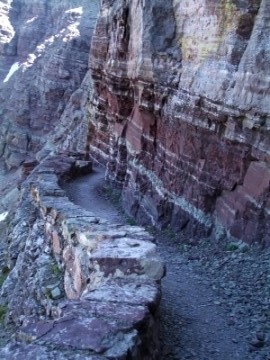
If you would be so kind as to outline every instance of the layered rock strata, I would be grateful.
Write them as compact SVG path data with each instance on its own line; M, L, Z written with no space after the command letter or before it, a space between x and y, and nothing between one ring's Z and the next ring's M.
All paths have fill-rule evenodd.
M10 241L8 266L12 269L2 288L1 295L2 302L7 304L9 317L17 326L17 340L9 344L0 351L1 359L19 358L62 359L159 359L157 313L160 296L159 284L164 272L164 267L156 251L156 247L151 236L142 228L109 223L70 202L59 184L59 179L65 178L89 171L89 162L73 157L58 156L47 160L36 168L22 185L22 199L14 220L14 226Z
M270 4L268 0L242 1L232 0L212 1L197 0L185 2L177 0L163 1L118 0L114 1L104 0L92 42L91 59L90 64L94 87L90 105L92 109L90 148L95 158L108 163L108 177L122 187L124 207L144 223L170 225L175 229L199 230L208 235L214 228L217 235L225 234L250 242L257 241L264 245L270 245L270 199L269 195L270 169L270 49L268 40L270 33Z

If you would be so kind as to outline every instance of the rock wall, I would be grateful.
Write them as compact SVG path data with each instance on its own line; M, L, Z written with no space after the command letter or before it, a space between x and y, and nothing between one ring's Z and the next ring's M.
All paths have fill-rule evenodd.
M58 128L69 116L69 126L80 128L84 115L81 109L81 95L83 91L80 87L88 69L88 62L91 38L99 8L99 0L68 0L58 1L36 0L0 0L1 27L0 32L0 100L1 104L0 115L0 154L8 169L15 169L25 161L43 157L54 148L56 143L60 141L61 133L56 138L52 139ZM40 150L46 145L50 139L50 144L39 154Z
M269 195L270 169L270 46L268 41L270 33L270 4L268 0L241 1L235 0L194 0L186 2L175 0L161 1L122 0L114 1L104 0L92 42L90 67L93 81L93 94L89 102L91 109L91 131L90 148L94 158L107 163L108 177L123 188L123 202L127 211L145 223L169 225L176 229L185 229L209 235L214 228L217 235L225 234L250 242L257 241L264 245L270 245L270 199Z
M0 359L38 358L44 360L53 358L62 359L143 359L159 359L158 322L158 308L160 297L160 281L164 274L164 266L156 252L156 247L151 236L141 227L119 225L111 224L70 202L59 184L60 179L66 178L89 171L89 162L80 160L78 156L69 157L63 155L49 158L36 168L22 185L20 203L14 217L7 256L7 267L11 270L1 290L1 306L7 306L7 317L16 324L16 339L0 350Z

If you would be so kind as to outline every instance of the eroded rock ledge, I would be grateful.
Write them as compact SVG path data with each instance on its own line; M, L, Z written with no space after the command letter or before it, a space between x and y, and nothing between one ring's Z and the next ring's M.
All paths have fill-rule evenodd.
M59 180L79 172L89 170L89 162L63 155L50 158L37 167L22 185L22 195L20 204L14 218L14 227L10 239L8 264L12 269L2 288L2 301L7 304L9 317L18 327L16 341L7 345L0 353L1 359L20 359L47 359L51 358L64 359L159 359L158 330L158 307L160 296L160 281L164 274L164 267L157 253L153 239L143 228L139 227L110 224L91 213L71 203L59 185Z

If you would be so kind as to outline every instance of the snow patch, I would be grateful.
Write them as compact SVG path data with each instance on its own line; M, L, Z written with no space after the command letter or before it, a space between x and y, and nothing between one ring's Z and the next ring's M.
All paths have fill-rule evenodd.
M21 63L17 62L13 64L10 69L7 75L3 81L3 83L8 82L8 81L13 74L20 68L20 64Z
M70 14L82 15L83 13L83 7L79 7L77 8L70 9L66 11L65 12L65 13Z
M4 221L7 217L8 215L8 211L1 213L0 216L0 222Z
M29 24L35 21L38 17L39 16L35 16L30 19L26 21L26 24Z

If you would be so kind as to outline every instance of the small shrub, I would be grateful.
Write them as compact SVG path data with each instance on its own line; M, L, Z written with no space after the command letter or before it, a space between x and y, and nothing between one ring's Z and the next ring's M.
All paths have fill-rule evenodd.
M228 251L232 252L238 250L239 247L238 244L234 243L229 243L228 245L227 243L226 250L227 251Z
M131 218L127 218L127 224L131 226L136 226L137 224L135 220L136 219Z
M162 231L163 236L173 239L176 239L177 235L176 231L169 226L163 230Z
M0 288L1 288L3 284L6 279L6 276L4 275L0 275Z
M52 266L52 273L56 276L60 276L61 274L61 270L57 264L55 263L53 263Z
M1 274L0 275L0 288L1 288L8 275L10 271L11 270L7 267L4 267L2 270Z
M7 312L8 308L7 310L7 306L3 305L0 305L0 323L2 324L4 322Z

